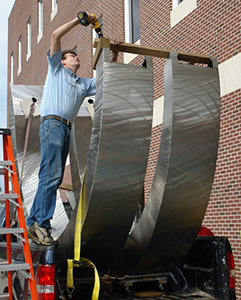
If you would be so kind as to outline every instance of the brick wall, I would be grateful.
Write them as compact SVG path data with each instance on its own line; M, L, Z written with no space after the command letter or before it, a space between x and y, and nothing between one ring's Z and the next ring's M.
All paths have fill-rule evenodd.
M241 33L240 29L241 11L240 0L197 0L197 7L181 21L171 28L170 14L172 10L172 0L140 0L140 8L141 44L149 46L217 56L219 65L241 52ZM124 24L124 1L114 0L98 0L93 2L85 0L79 2L79 7L76 7L77 0L58 0L58 12L52 22L50 21L51 7L51 1L43 0L44 14L44 26L42 39L37 44L37 0L16 0L14 8L9 18L9 48L8 52L9 64L9 80L10 78L10 53L14 52L14 84L44 84L47 68L45 53L48 51L51 32L61 24L73 18L79 10L86 10L94 13L98 16L103 15L104 35L114 39L124 40L125 29ZM209 204L203 224L207 226L217 235L225 235L230 239L234 252L237 286L237 299L241 299L241 284L240 227L241 223L240 210L240 178L241 170L239 137L241 133L240 124L241 102L241 83L238 89L222 97L221 123L220 140L216 172ZM91 61L92 53L92 29L78 26L68 35L62 41L63 48L71 48L76 46L82 58L82 65L78 74L87 77L92 77ZM150 154L145 182L146 184L145 197L147 197L154 174L154 167L160 142L161 124L153 128ZM154 100L164 95L163 77L164 59L153 58L154 74ZM27 35L27 28L26 24L30 15L32 19L32 55L26 63ZM17 43L20 33L22 37L22 71L17 77ZM133 63L140 63L140 58L136 58ZM193 0L183 0L181 5L188 1Z
M158 125L160 126L155 126L152 130L151 140L150 145L149 158L148 160L146 172L144 184L144 198L145 202L147 201L150 191L151 187L154 177L159 151L161 139L162 125Z
M207 211L205 216L204 223L207 227L211 228L216 235L228 236L232 247L235 261L236 281L236 291L238 295L237 299L241 299L240 288L241 260L240 228L241 220L240 208L241 206L241 144L240 137L241 133L240 129L241 123L241 90L239 90L222 97L221 126L217 164L214 182L212 191Z
M170 29L170 19L171 1L143 2L143 14L141 36L141 44L183 51L212 55L217 57L219 64L240 53L240 1L197 1L197 2L197 8L189 15L178 24ZM216 173L212 191L209 203L203 224L211 229L215 235L220 235L227 236L231 243L234 253L236 273L236 287L237 299L241 299L240 280L241 280L240 231L241 218L240 215L240 192L241 188L240 181L241 168L240 159L240 114L241 110L240 101L240 96L241 90L239 89L221 98L221 103L222 107L221 112L221 124L219 148ZM155 99L163 94L163 62L159 59L154 59L154 66L155 94ZM155 153L150 152L146 181L146 187L148 189L153 177L151 171L150 164L155 158ZM145 26L148 20L154 24L154 26ZM155 15L154 11L158 11L157 5L161 13ZM154 14L157 19L154 21ZM156 139L153 135L151 139ZM144 195L148 195L148 191Z

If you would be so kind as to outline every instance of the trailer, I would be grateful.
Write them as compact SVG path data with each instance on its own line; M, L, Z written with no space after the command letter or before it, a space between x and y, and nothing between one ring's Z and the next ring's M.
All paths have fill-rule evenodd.
M101 286L99 299L108 300L135 300L144 298L156 300L161 299L202 299L235 300L235 277L234 262L232 252L229 241L226 237L202 236L198 236L193 246L181 264L168 273L152 274L144 274L132 276L125 276L122 278L114 277L104 274L100 277ZM85 266L78 268L78 274L75 274L75 282L73 291L66 290L66 277L61 271L63 265L68 263L55 256L57 255L54 247L41 246L31 243L31 251L35 273L35 277L40 300L70 299L70 294L73 300L86 299L91 299L94 278L93 275L93 270ZM13 295L15 300L23 300L31 299L27 282L20 270L13 273ZM23 259L23 255L21 243L13 242L12 247L13 258L16 263L21 263ZM3 272L0 274L1 280L1 288L0 293L7 291L7 274ZM1 260L7 259L1 254L5 252L6 244L1 242L0 246Z

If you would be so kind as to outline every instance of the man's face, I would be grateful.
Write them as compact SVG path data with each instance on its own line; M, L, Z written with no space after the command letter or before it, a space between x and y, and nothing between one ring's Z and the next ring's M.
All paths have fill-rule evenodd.
M67 69L74 70L72 69L77 70L80 66L79 57L76 55L72 53L66 53L64 56L64 57L61 61L64 67L69 68Z

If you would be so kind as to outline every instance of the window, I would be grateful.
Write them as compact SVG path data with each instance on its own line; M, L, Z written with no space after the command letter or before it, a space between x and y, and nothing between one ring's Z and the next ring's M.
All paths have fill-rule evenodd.
M173 9L170 14L171 14L171 28L173 27L185 18L197 8L197 0L173 0Z
M139 11L139 0L132 0L131 3L131 11L132 29L132 43L133 43L137 42L140 38L140 28Z
M27 53L26 60L28 60L31 55L31 17L30 17L27 23Z
M22 44L21 35L18 40L18 75L20 74L22 65Z
M136 43L140 38L140 29L139 10L139 0L125 0L125 31L126 39L125 37L126 42L131 43Z
M173 9L180 4L183 0L173 0Z
M52 13L56 8L57 4L57 0L52 0Z
M125 0L125 41L128 43L133 43L140 44L140 31L139 10L139 0ZM124 53L124 63L128 63L134 59L137 55L136 54Z
M13 53L12 51L10 58L10 84L13 84L13 80L14 68L14 58Z
M38 44L41 39L43 35L43 0L39 0L38 3L38 32L37 43L38 41Z
M53 20L58 11L58 7L57 3L58 1L56 0L52 0L52 9L51 18L51 22Z

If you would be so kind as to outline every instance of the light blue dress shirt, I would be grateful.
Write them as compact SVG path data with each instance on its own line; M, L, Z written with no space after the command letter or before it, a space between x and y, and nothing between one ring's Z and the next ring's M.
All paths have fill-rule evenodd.
M50 51L48 51L47 56L48 63L49 67L45 83L40 112L42 117L49 115L56 115L68 120L72 123L75 119L78 113L80 107L83 102L85 97L93 95L96 93L96 82L95 78L82 78L76 75L70 70L64 67L61 62L62 56L61 50L59 50L50 57Z

